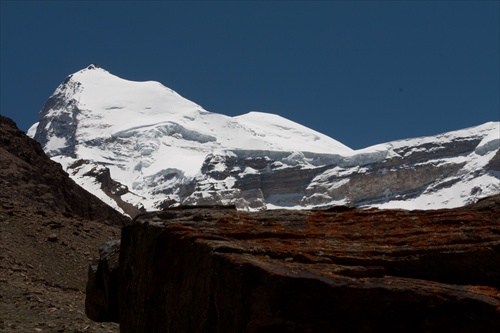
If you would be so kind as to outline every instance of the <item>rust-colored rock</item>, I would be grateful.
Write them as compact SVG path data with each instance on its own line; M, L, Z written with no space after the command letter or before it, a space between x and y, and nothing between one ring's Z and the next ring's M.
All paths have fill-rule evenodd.
M170 210L138 216L133 225L122 229L119 273L118 314L121 332L421 332L498 332L500 328L500 195L464 208L448 210L425 211L336 209L328 211L273 211L246 213L229 210L202 208Z

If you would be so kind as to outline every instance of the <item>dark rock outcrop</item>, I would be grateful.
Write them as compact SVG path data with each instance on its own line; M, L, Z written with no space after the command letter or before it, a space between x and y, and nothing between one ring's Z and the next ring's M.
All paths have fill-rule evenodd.
M51 160L46 155L38 142L30 138L26 134L19 130L14 122L8 118L0 116L0 185L1 189L0 196L7 198L15 198L29 205L37 204L54 211L72 215L91 220L101 220L112 224L121 226L130 222L128 218L122 215L76 184L62 168L59 164Z
M121 332L398 332L497 332L500 328L500 195L460 209L427 211L380 210L361 210L345 207L323 211L274 211L247 213L217 208L181 208L137 216L134 224L122 229L119 267L114 271L118 280L106 281L118 285L117 299L115 308L106 308L107 314L114 313L110 320L119 319ZM94 301L94 307L87 307L87 313L98 319L101 315Z
M86 291L86 302L87 316L91 319L98 322L118 322L118 298L117 290L119 282L118 270L119 266L120 240L114 240L103 244L99 249L99 259L94 261L89 268L88 281Z
M84 175L94 178L97 183L100 183L101 190L109 197L114 200L118 207L122 209L124 213L133 218L134 217L141 212L141 209L123 200L121 196L130 192L127 186L111 178L111 176L109 168L102 166L94 165L94 167ZM68 167L68 172L75 172L75 169L85 164L94 164L88 160L84 160L80 159Z

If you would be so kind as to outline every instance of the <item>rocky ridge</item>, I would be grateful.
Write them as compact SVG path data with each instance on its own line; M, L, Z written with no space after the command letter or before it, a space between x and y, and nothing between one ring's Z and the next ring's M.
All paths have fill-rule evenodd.
M46 156L39 143L29 137L17 128L16 124L8 118L0 116L0 171L0 185L2 189L0 197L14 199L20 202L24 202L28 205L38 205L56 212L72 215L91 220L102 220L115 225L122 226L130 220L113 209L75 183L62 168L60 164L56 163Z
M500 197L496 195L464 208L422 211L359 209L344 207L315 211L281 210L247 213L226 207L182 207L138 216L132 225L122 229L121 242L109 243L101 248L101 260L89 270L86 305L87 313L94 320L120 322L121 333L145 331L206 332L461 332L497 332L500 327Z

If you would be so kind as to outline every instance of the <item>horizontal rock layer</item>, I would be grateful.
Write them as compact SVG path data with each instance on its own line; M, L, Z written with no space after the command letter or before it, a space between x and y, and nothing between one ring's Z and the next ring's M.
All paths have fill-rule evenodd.
M500 197L496 196L461 209L428 211L360 210L341 207L325 211L274 211L247 213L218 208L182 208L137 216L134 225L123 228L117 277L107 282L117 284L117 299L107 303L117 306L104 314L96 314L98 299L91 299L92 291L99 293L95 277L90 280L86 313L94 313L94 318L107 317L120 322L121 332L401 332L447 331L460 332L496 332L500 327Z

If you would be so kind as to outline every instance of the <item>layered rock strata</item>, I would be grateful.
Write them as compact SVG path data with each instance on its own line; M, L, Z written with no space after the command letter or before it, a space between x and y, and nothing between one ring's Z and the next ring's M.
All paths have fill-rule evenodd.
M142 215L136 218L134 224L122 230L119 264L110 269L105 252L99 265L91 269L87 300L87 312L94 320L105 319L120 322L121 332L427 332L447 331L460 332L497 332L500 328L500 195L460 209L427 211L378 210L360 210L343 207L322 211L292 211L288 210L247 213L218 208L181 208ZM103 308L97 296L111 283L117 285L115 299L109 299ZM100 269L109 271L103 275L115 277L104 283L94 272Z

